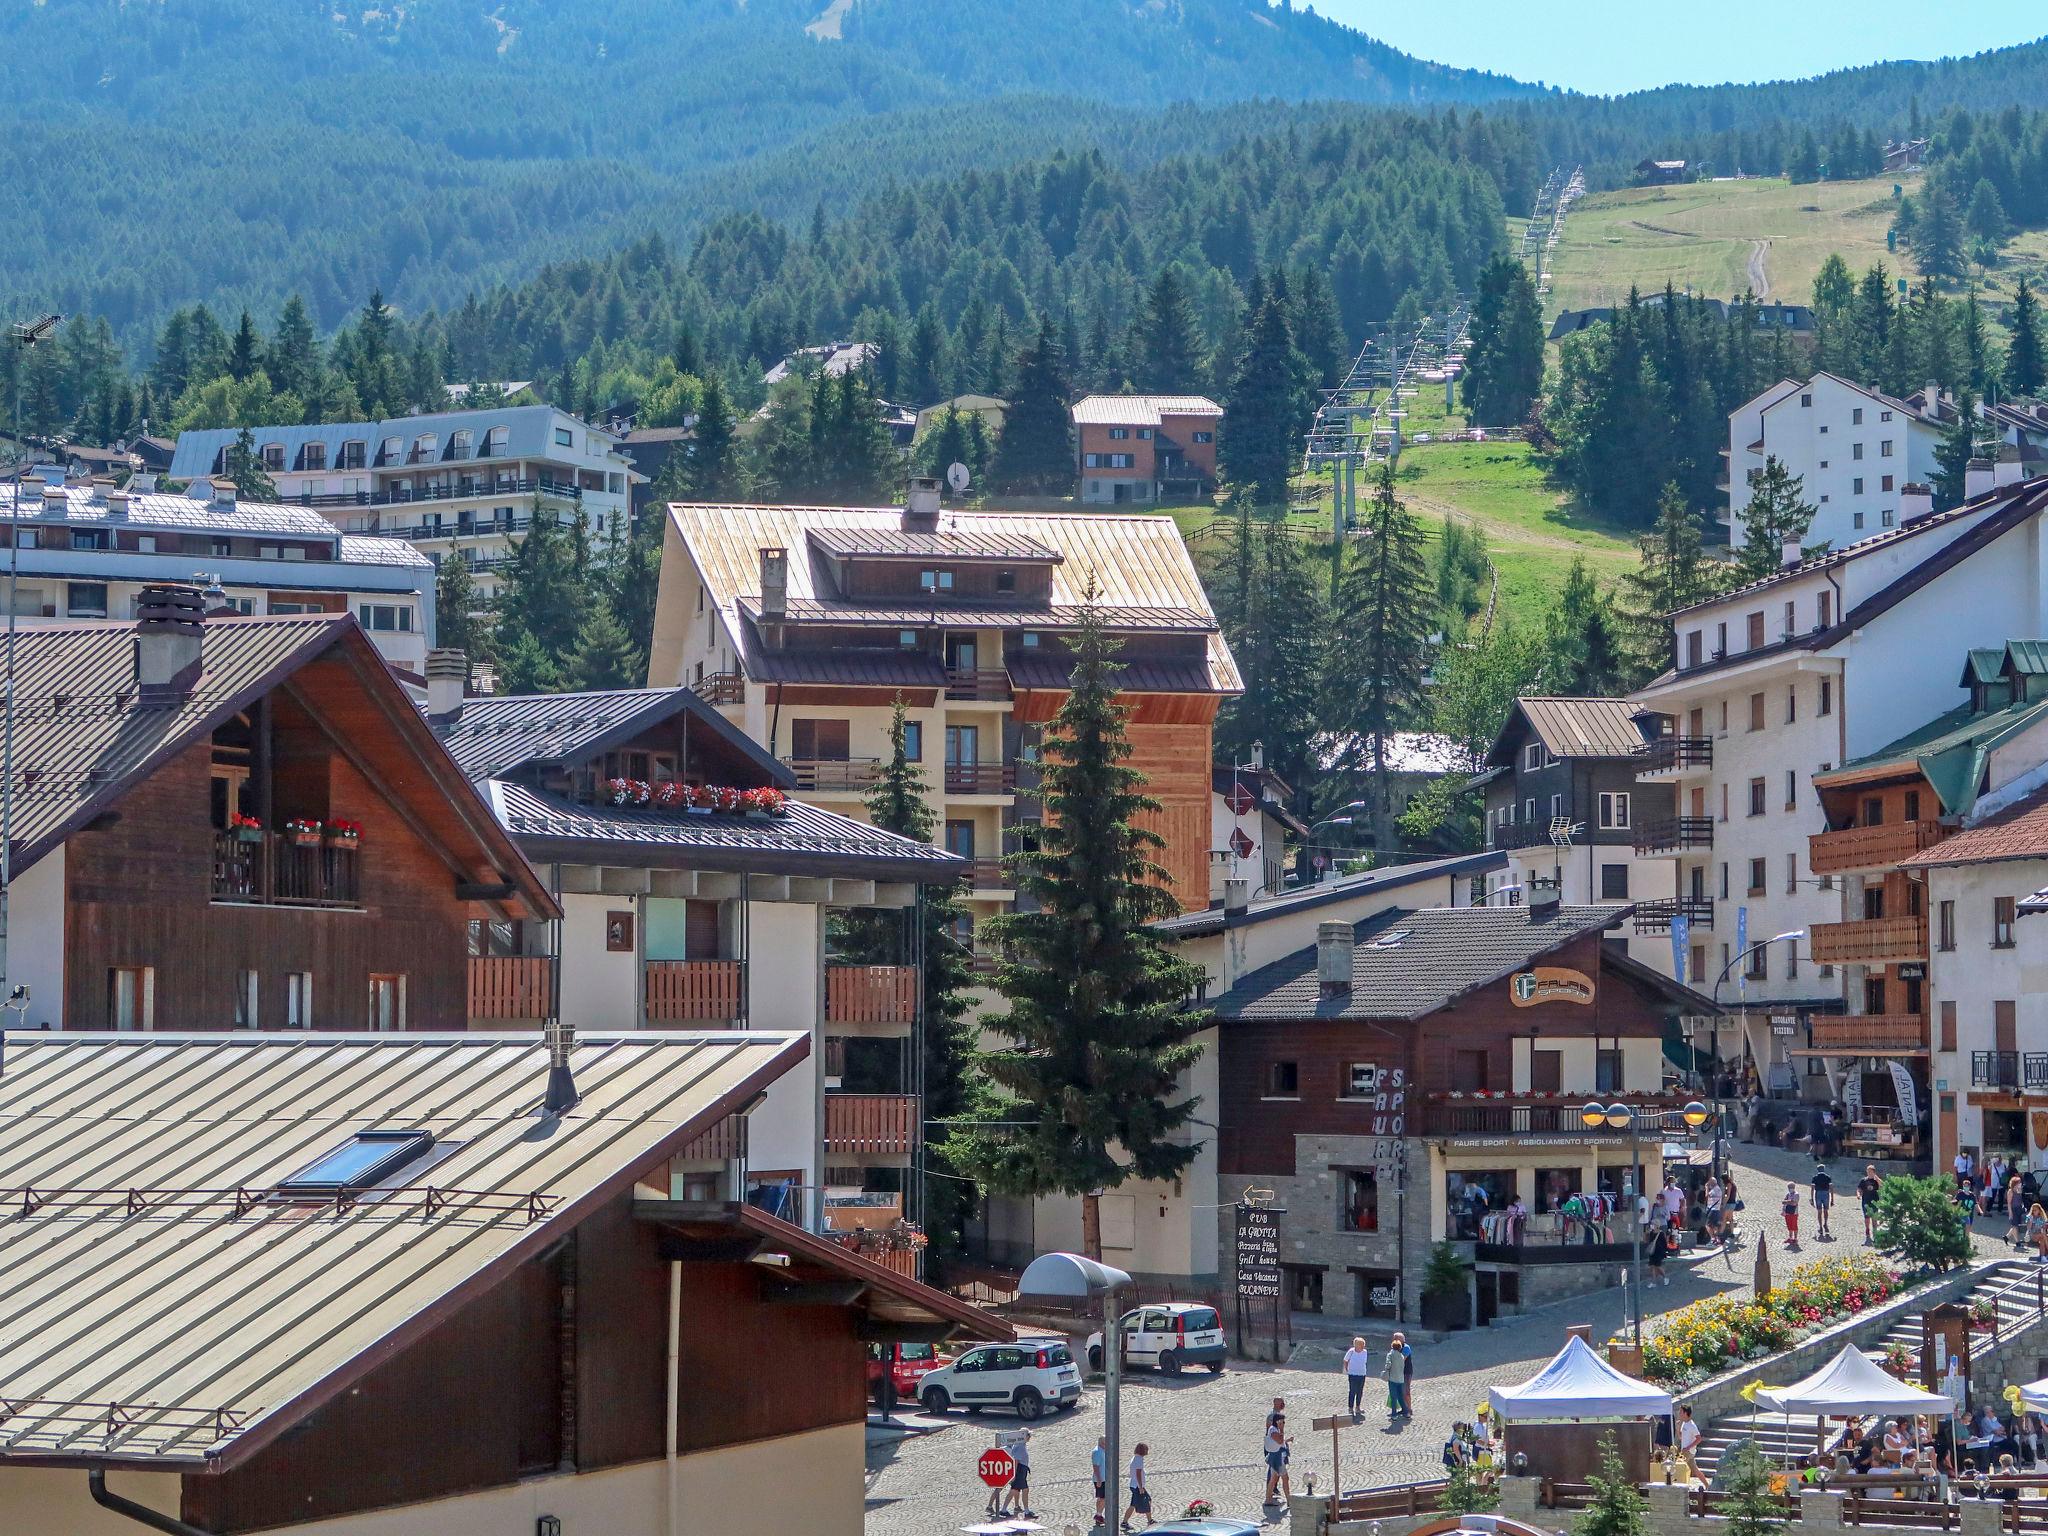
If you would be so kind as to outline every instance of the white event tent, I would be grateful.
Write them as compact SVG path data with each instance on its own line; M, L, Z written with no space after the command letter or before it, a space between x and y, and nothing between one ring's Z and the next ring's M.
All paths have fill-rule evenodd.
M1905 1416L1918 1415L1946 1418L1954 1412L1954 1405L1946 1395L1925 1390L1891 1376L1854 1345L1845 1345L1835 1358L1812 1375L1784 1387L1758 1389L1754 1395L1756 1406L1778 1414L1830 1417L1870 1414Z
M1490 1402L1497 1422L1579 1419L1651 1417L1671 1413L1672 1400L1668 1392L1622 1373L1600 1358L1581 1337L1575 1335L1535 1376L1520 1385L1490 1388Z

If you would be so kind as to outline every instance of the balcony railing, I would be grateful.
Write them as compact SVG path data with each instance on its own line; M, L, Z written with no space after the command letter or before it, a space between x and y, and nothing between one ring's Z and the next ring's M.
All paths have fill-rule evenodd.
M647 1019L652 1023L694 1022L701 1021L726 1022L738 1019L741 1013L741 962L717 959L713 961L649 961L646 966L645 990Z
M211 894L213 900L316 907L355 907L361 905L358 849L324 842L302 847L278 833L262 832L250 836L235 831L219 831L214 836Z
M901 965L827 965L826 970L826 1019L833 1023L868 1024L910 1024L916 1019L922 978L918 967Z
M1714 819L1706 816L1687 816L1667 819L1648 824L1638 830L1635 841L1636 853L1646 855L1712 849L1714 837Z
M1662 898L1638 903L1634 912L1635 931L1640 935L1670 932L1674 917L1682 914L1694 929L1712 929L1715 903L1705 898Z
M784 764L791 770L797 790L807 792L862 792L872 786L880 772L880 760L872 758L826 759L784 758Z
M944 765L945 789L948 794L998 794L1012 792L1015 787L1015 764L984 761L969 763L948 762Z
M725 671L708 675L692 686L691 691L704 701L716 705L738 705L744 703L744 675L736 671Z
M479 478L473 482L439 483L426 488L387 486L354 492L305 494L282 498L287 503L319 508L334 507L403 505L469 497L542 494L579 500L581 493L576 484L544 478L518 478L508 476L492 479Z
M1588 1128L1580 1118L1583 1107L1594 1099L1611 1104L1615 1095L1589 1092L1577 1095L1532 1095L1472 1102L1438 1098L1423 1101L1419 1118L1423 1135L1499 1135L1554 1134L1623 1136L1628 1133L1603 1127ZM1638 1128L1644 1135L1685 1133L1681 1099L1622 1095L1621 1099L1634 1109Z
M967 669L949 668L947 672L946 698L957 700L1004 700L1011 697L1011 685L1007 671L1000 669Z
M825 1119L824 1147L828 1154L853 1155L908 1155L913 1151L917 1129L919 1099L912 1095L862 1094L827 1094L824 1099Z
M1971 1053L1971 1083L1973 1088L1988 1088L2014 1090L2048 1088L2048 1052L1977 1051Z
M1938 842L1944 833L1939 821L1923 820L1857 827L1812 834L1809 839L1809 862L1814 875L1825 875L1893 867Z
M1488 827L1487 840L1489 849L1504 851L1551 843L1547 823L1520 822Z
M678 1157L682 1159L706 1159L729 1160L744 1156L746 1151L746 1118L742 1115L731 1115L724 1118L683 1148Z
M1812 958L1819 964L1880 964L1927 959L1928 931L1925 916L1909 916L1869 919L1812 925L1810 932Z
M992 858L976 858L969 860L962 877L962 885L970 889L988 889L1005 890L1013 887L1013 879L1006 871L1001 860Z
M1664 736L1644 744L1636 753L1638 772L1646 774L1696 769L1711 769L1713 762L1713 739L1708 736Z
M468 965L468 1018L475 1020L539 1020L548 1017L552 1002L553 960L545 956L491 956L470 958Z
M1926 1020L1918 1015L1860 1015L1814 1019L1812 1023L1812 1043L1815 1048L1860 1054L1883 1055L1895 1052L1924 1050L1928 1043Z

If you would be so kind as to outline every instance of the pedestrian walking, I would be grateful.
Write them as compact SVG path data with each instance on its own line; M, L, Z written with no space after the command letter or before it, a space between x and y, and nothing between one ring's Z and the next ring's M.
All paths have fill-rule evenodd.
M1398 1336L1403 1360L1402 1409L1404 1416L1412 1418L1414 1363L1413 1349L1406 1341L1404 1336Z
M1866 1168L1856 1187L1864 1223L1866 1244L1874 1243L1874 1221L1877 1204L1881 1189L1881 1182L1874 1165L1870 1164Z
M2009 1221L2006 1239L2017 1251L2023 1251L2024 1243L2023 1237L2027 1205L2019 1177L2015 1174L2009 1177L2004 1202Z
M1688 1406L1681 1405L1678 1409L1677 1441L1678 1453L1688 1484L1698 1476L1696 1464L1694 1458L1696 1448L1702 1437L1702 1432L1694 1419L1692 1409Z
M1711 1174L1703 1192L1706 1234L1709 1241L1717 1246L1722 1240L1724 1191L1719 1177Z
M1343 1358L1343 1365L1347 1380L1348 1410L1355 1423L1362 1418L1361 1407L1364 1387L1371 1374L1370 1352L1363 1337L1355 1336Z
M1015 1468L1006 1493L1005 1513L1013 1517L1033 1518L1033 1512L1029 1507L1029 1479L1031 1460L1030 1446L1031 1432L1025 1429L1009 1448Z
M1268 1420L1264 1449L1264 1457L1267 1470L1267 1484L1265 1504L1269 1507L1281 1504L1292 1496L1288 1467L1291 1456L1291 1437L1287 1435L1285 1413L1276 1411Z
M1390 1422L1398 1419L1405 1413L1406 1358L1402 1352L1403 1337L1397 1332L1390 1341L1382 1367L1382 1376L1386 1383Z
M1670 1242L1670 1228L1661 1223L1652 1229L1645 1253L1647 1268L1646 1287L1668 1286L1670 1282L1665 1270L1665 1264Z
M1786 1234L1783 1246L1790 1251L1799 1251L1799 1229L1800 1197L1796 1184L1788 1180L1781 1205Z
M2028 1243L2036 1249L2035 1262L2048 1262L2048 1213L2038 1201L2029 1208L2026 1235Z
M1095 1503L1095 1524L1100 1525L1106 1518L1106 1487L1109 1468L1106 1436L1102 1436L1098 1441L1090 1456Z
M1817 1162L1811 1182L1815 1219L1816 1237L1822 1241L1833 1241L1830 1221L1831 1213L1833 1180L1824 1162Z
M1133 1529L1132 1518L1143 1513L1148 1529L1157 1523L1152 1511L1152 1500L1146 1477L1146 1461L1149 1454L1149 1445L1141 1441L1136 1446L1128 1467L1128 1510L1122 1522L1122 1529L1127 1532Z

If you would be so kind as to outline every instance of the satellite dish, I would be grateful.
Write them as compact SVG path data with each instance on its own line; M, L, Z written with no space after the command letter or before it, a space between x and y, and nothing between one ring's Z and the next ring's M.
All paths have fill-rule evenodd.
M965 464L957 461L948 466L946 473L946 481L955 494L965 493L970 480L969 470Z

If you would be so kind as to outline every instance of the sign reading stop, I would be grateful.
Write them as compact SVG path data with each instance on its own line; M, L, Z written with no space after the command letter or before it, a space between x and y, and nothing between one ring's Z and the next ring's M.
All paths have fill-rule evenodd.
M1010 1453L1000 1448L992 1448L983 1452L978 1460L977 1471L982 1481L991 1488L1002 1488L1008 1486L1015 1474L1016 1464Z

